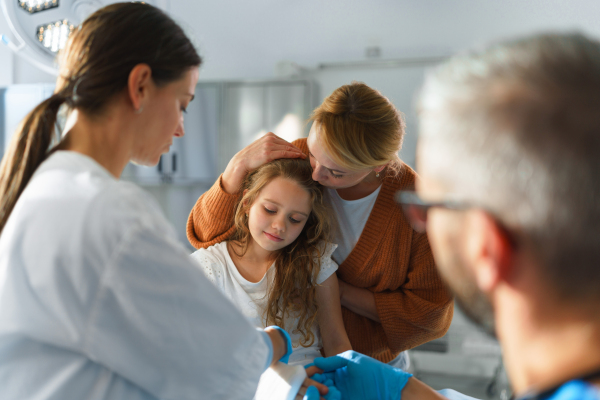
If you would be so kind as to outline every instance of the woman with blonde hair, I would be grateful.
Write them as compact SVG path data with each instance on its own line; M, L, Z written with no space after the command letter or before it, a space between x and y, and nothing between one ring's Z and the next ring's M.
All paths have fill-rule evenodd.
M309 158L313 169L312 178L324 186L326 199L332 207L334 219L334 243L339 245L331 257L340 265L337 272L344 324L351 344L355 350L385 362L395 360L396 366L407 367L403 351L444 335L452 321L453 303L436 270L426 234L414 231L394 201L394 194L399 190L413 190L417 176L414 171L399 159L397 153L401 149L405 126L400 113L381 93L361 83L354 82L336 89L311 115L313 123L308 138L289 143L271 133L257 140L236 154L214 186L199 198L190 215L187 228L188 240L196 247L207 247L229 238L234 233L233 218L236 201L243 179L254 168L277 158Z

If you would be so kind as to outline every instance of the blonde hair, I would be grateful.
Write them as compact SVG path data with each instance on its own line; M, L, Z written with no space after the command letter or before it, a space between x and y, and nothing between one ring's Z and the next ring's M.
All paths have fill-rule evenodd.
M363 83L353 82L337 89L324 100L322 104L313 111L310 120L315 122L320 130L319 139L327 152L338 165L351 171L368 169L388 164L387 171L395 175L400 171L402 164L397 154L401 150L405 129L405 123L402 115L384 95Z
M323 200L322 187L312 179L312 170L307 160L287 159L279 159L264 165L250 173L242 184L242 193L247 190L240 198L234 217L236 231L231 239L241 245L240 257L244 255L248 247L251 237L249 229L247 213L260 192L269 182L278 177L294 181L310 195L311 212L302 231L295 241L277 252L275 260L275 279L273 287L269 289L267 306L263 317L266 325L276 325L285 329L285 318L290 315L298 318L298 325L292 328L294 333L302 334L300 344L305 347L311 346L315 339L312 329L317 314L316 293L316 280L320 270L320 258L325 247L318 245L329 238L331 227L328 210Z

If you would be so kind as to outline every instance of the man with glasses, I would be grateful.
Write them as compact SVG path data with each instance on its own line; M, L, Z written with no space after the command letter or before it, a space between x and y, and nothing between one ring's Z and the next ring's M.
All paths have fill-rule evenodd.
M503 350L504 362L517 399L540 400L600 399L600 43L578 34L549 34L498 44L480 51L456 57L435 70L427 77L419 102L420 134L416 167L421 177L415 193L399 193L398 198L415 229L426 229L438 268L465 312L500 340ZM440 394L403 372L354 352L347 352L335 357L317 359L308 372L312 375L319 367L326 372L315 377L336 385L345 399L418 399L441 398Z

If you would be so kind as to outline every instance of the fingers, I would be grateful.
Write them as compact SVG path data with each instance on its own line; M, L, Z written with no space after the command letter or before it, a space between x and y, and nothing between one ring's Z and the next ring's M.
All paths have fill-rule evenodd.
M314 387L309 387L306 391L306 393L301 394L299 393L296 395L295 400L319 400L323 399L324 400L323 398L319 396L319 394L318 390Z
M325 395L329 392L329 388L316 382L312 383L310 379L307 379L300 388L296 397L304 400L317 400L322 398L321 395Z
M305 370L308 376L308 377L312 377L315 374L322 374L323 372L324 371L313 365L315 364L311 364L311 365L305 367Z
M316 387L319 393L323 395L327 394L329 390L328 386L324 385L326 384L321 383L309 378L305 378L305 379L302 385L301 389L304 388L305 390L309 387Z
M349 360L338 356L329 357L325 358L319 357L314 360L315 366L321 369L326 372L330 372L348 365Z
M300 151L288 150L287 148L286 150L282 150L277 152L273 152L270 154L274 157L271 161L276 159L287 158L298 158L305 159L306 155Z

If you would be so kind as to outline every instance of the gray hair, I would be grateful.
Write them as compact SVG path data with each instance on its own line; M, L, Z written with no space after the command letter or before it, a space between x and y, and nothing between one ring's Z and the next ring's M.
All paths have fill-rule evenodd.
M480 51L458 56L429 73L419 99L420 137L419 165L423 167L459 199L487 208L508 230L516 233L536 255L543 270L542 274L563 299L600 301L600 43L579 34L545 34L529 38L497 44Z

